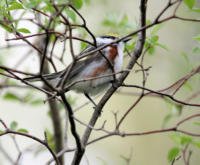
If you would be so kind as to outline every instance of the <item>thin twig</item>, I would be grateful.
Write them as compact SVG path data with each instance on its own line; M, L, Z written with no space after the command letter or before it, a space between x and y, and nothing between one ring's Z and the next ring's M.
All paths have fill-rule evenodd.
M44 146L44 147L48 149L48 151L49 151L56 162L57 165L59 165L59 163L58 159L53 151L45 141L38 138L37 137L30 134L25 133L21 132L14 131L9 129L3 121L4 120L0 120L0 121L6 129L1 134L0 132L0 136L4 136L8 134L12 134L21 136L26 137L33 140L38 142Z

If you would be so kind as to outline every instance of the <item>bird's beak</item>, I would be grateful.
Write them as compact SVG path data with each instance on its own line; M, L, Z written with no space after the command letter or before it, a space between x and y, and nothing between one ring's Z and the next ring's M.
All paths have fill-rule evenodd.
M132 35L131 37L128 37L123 40L124 44L125 43L131 40L132 39Z

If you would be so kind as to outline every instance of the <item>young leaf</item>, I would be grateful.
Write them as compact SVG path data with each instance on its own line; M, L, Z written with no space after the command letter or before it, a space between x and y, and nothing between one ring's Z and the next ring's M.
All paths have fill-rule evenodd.
M200 13L200 8L193 8L192 11L195 12Z
M28 133L28 130L24 129L25 128L21 128L17 130L17 132L26 133Z
M66 13L68 17L72 19L73 22L77 21L76 20L76 15L73 11L69 10L65 10Z
M192 137L184 135L179 137L181 138L181 145L186 145L192 142Z
M10 127L12 130L16 130L16 129L18 125L19 124L15 121L12 121L10 125Z
M194 122L195 125L200 126L200 122Z
M30 104L34 106L40 105L44 103L42 99L36 99L30 102Z
M120 21L119 24L119 26L123 27L127 25L128 23L128 16L126 15L124 15Z
M194 90L193 89L193 87L190 82L187 82L183 85L184 89L188 89L190 91Z
M47 138L47 140L46 138L48 145L49 145L51 149L55 150L55 146L54 137L52 133L47 129L45 130Z
M154 44L159 40L159 36L158 35L154 35L150 38L152 39L150 40L152 44Z
M158 32L162 27L162 25L160 23L159 25L155 25L152 29L151 31L151 35L156 35Z
M80 9L82 7L83 3L83 1L81 0L73 0L72 3L76 9Z
M193 141L192 144L196 147L200 149L200 141Z
M23 9L23 8L22 4L15 1L12 3L11 4L7 9L9 11L14 10Z
M10 33L14 31L13 30L11 26L3 24L0 24L0 26L6 30L6 31Z
M156 43L156 46L158 46L163 49L167 51L169 51L168 47L165 45L158 43Z
M166 115L163 120L162 127L163 129L166 125L170 120L173 116L171 113L167 115Z
M90 4L90 0L84 0L84 1L88 6Z
M200 35L196 35L198 36L193 37L193 39L199 42L200 42Z
M197 0L184 0L185 5L190 9L192 9L195 4L195 1Z
M174 160L178 155L180 151L181 150L177 147L174 147L171 149L170 150L168 153L168 161L170 162Z
M45 12L49 12L53 13L55 10L53 6L49 1L45 1L46 5L41 9Z
M16 30L19 32L26 33L32 33L28 30L30 29L24 28L20 28Z
M29 1L23 1L23 5L27 8L29 9L34 8L37 6L39 6L39 4L40 4L42 0L33 0L35 1L31 0Z
M20 97L13 93L9 92L8 92L2 97L6 100L15 101L19 101L20 99Z
M80 48L82 50L86 49L88 45L86 44L88 43L82 42L81 41Z
M178 133L174 133L176 134L171 135L171 137L175 143L179 146L185 146L192 143L193 142L193 138L191 136L185 135Z
M172 104L172 106L171 111L173 115L175 115L180 116L182 112L183 106L180 104Z
M199 55L200 53L200 47L194 47L192 50L192 52Z

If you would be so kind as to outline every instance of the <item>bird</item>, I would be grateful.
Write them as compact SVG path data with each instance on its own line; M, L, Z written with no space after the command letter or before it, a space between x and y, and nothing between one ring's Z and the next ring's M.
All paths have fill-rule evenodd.
M43 79L44 79L51 85L55 88L58 88L63 80L67 72L69 71L67 78L64 82L64 88L63 90L67 91L69 90L73 90L79 93L84 93L87 98L94 103L91 99L90 96L96 95L103 91L107 88L112 84L111 82L115 81L116 73L120 72L122 68L123 62L123 55L124 47L125 43L131 39L130 37L118 42L113 42L120 38L113 35L103 35L105 36L96 37L96 46L89 45L77 56L79 57L83 56L87 53L94 50L99 47L105 45L109 45L102 49L90 54L84 58L75 62L73 65L70 65L65 69L61 71L49 74L42 75ZM37 81L41 81L41 76L33 76L23 79L26 81L31 81L29 82ZM67 87L70 89L65 89Z

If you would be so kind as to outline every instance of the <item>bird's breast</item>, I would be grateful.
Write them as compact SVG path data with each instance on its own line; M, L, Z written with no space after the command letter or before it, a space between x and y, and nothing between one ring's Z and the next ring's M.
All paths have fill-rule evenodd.
M112 63L114 64L115 59L118 55L118 51L117 46L112 45L112 46L107 47L109 48L109 51L107 56L108 58L111 62Z

